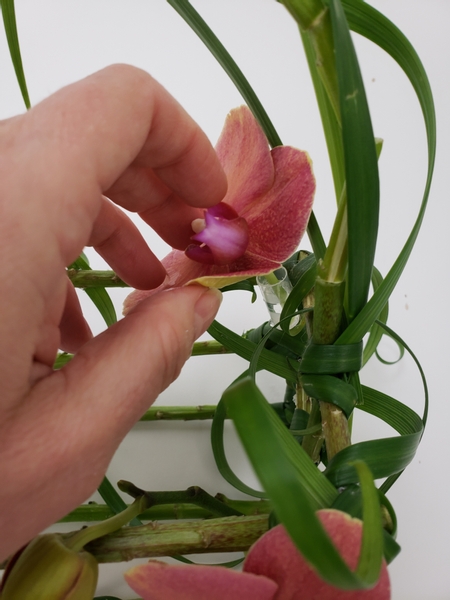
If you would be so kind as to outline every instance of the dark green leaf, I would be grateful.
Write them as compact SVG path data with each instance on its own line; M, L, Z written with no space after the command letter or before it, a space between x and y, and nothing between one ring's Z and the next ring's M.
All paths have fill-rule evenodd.
M25 105L28 110L31 106L26 82L23 67L17 30L15 11L14 0L0 0L5 31L7 37L8 45L16 76Z
M347 278L348 318L350 323L366 304L372 273L378 229L379 207L379 182L377 156L373 130L363 82L346 18L340 0L330 0L329 5L333 31L339 89L339 98L342 128L342 138L344 150L348 216L348 274Z
M352 29L375 43L389 53L404 71L413 86L419 100L424 118L427 136L428 148L428 170L423 197L418 216L410 234L403 248L386 277L362 311L341 336L338 343L350 343L360 340L370 328L387 302L406 265L420 230L427 204L434 169L436 148L436 118L433 98L426 72L415 50L401 31L379 12L368 4L359 0L342 0L349 23Z
M289 434L252 380L246 377L232 386L224 394L223 399L253 466L264 488L268 492L278 519L284 524L297 547L325 580L337 586L347 589L358 589L373 584L375 571L369 565L377 566L381 552L375 528L376 516L372 515L374 493L366 490L365 503L366 512L364 529L365 541L361 552L359 570L364 577L350 571L324 530L315 514L317 508L333 502L337 494L333 487L323 487L322 475L299 445ZM367 489L368 468L355 466L360 474ZM372 555L373 547L377 552Z

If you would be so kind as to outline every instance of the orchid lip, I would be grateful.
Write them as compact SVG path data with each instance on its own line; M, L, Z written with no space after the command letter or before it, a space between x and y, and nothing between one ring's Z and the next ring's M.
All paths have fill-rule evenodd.
M232 207L223 202L206 210L204 214L204 219L196 219L192 224L195 235L191 238L193 242L185 251L187 257L197 262L205 264L226 265L232 263L243 255L247 248L249 240L248 225L245 219L239 216Z

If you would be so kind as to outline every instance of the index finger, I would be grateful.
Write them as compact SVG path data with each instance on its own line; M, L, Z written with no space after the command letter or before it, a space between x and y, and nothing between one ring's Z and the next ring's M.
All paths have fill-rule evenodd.
M173 245L174 240L184 245L191 219L198 217L198 207L208 207L220 201L226 192L226 179L213 148L206 136L178 103L147 73L129 66L117 65L105 69L61 90L38 105L23 117L28 126L21 129L27 139L27 153L33 159L27 180L36 203L37 188L33 180L46 172L43 203L58 198L59 208L48 217L55 220L53 231L65 232L60 242L66 264L75 257L90 237L94 221L100 210L102 192L126 209L145 213L156 230L160 227L166 240ZM168 207L170 206L170 227L167 231Z

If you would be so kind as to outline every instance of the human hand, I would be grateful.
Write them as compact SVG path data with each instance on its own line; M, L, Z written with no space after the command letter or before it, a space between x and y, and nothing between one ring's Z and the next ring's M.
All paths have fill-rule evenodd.
M87 244L95 247L122 279L135 288L150 289L162 283L166 273L128 217L116 205L137 213L172 246L185 249L192 233L190 223L202 214L200 209L220 202L226 191L225 175L207 138L170 95L146 73L127 66L113 66L59 91L24 115L0 122L0 251L3 258L2 291L0 297L0 376L1 384L0 419L0 558L4 558L88 497L100 483L113 453L129 429L160 393L177 377L195 340L209 326L220 304L220 293L195 286L158 293L142 303L124 319L93 339L65 270ZM59 347L77 354L60 372L51 369Z

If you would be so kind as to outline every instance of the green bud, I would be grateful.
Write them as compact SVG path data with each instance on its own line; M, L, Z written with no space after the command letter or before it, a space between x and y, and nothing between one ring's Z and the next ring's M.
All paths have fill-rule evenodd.
M55 534L44 534L36 538L28 544L9 569L7 568L2 586L1 600L92 600L96 588L98 576L98 564L94 557L86 551L77 552L67 547L59 536Z

